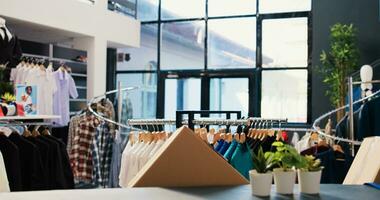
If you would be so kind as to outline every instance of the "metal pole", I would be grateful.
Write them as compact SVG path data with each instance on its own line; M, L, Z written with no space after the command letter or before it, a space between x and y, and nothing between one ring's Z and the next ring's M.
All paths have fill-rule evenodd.
M350 137L351 140L355 140L354 135L354 119L353 102L353 78L351 77L349 77L348 87L349 91L349 127L350 125L349 129ZM353 157L355 154L354 144L351 144L351 151Z
M117 89L118 91L118 103L117 110L118 122L121 123L122 113L122 89L121 91L122 86L121 81L118 81Z

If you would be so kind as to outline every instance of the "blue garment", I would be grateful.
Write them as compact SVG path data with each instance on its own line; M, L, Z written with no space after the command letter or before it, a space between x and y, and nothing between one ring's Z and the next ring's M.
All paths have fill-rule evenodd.
M252 159L251 154L248 147L246 143L243 144L239 143L236 148L231 158L231 165L238 171L239 171L241 175L242 175L247 179L249 179L249 171L253 169L253 163Z
M122 153L125 147L125 144L123 138L122 140L122 136L117 134L117 135L114 140L114 142L112 148L112 153L111 166L109 176L108 187L111 188L115 188L119 187L119 176L121 165ZM128 137L125 138L128 139Z
M222 155L226 154L225 153L228 149L231 144L232 143L227 142L226 141L218 152Z
M353 102L354 102L362 98L362 91L360 87L360 86L358 87L354 87L353 90ZM361 103L357 103L353 105L353 110L355 111L359 109L361 107L362 103L360 102ZM348 104L349 104L349 96L347 95L345 99L345 103ZM346 108L346 112L350 111L349 110L349 108Z
M231 159L233 154L234 153L236 148L238 144L234 139L231 144L223 156L224 156L225 160L226 159L229 163Z
M316 155L316 159L317 158L321 160L321 165L325 167L322 171L321 179L321 183L334 183L339 184L343 183L344 180L352 163L353 159L352 157L347 154L341 155L343 154L334 152L332 148L329 150L325 151ZM338 153L339 154L341 154L339 156L344 158L344 161L337 160Z
M218 152L219 152L225 142L223 141L225 140L220 140L216 142L218 143L217 146L213 149Z
M370 186L376 189L380 190L380 184L374 183L365 183L365 185Z

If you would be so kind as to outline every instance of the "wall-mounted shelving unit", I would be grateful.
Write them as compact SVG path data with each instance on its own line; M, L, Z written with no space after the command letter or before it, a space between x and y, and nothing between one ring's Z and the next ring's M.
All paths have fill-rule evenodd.
M78 56L82 56L87 57L87 52L85 51L64 47L58 46L51 44L45 44L31 41L21 40L20 42L24 57L25 56L31 57L42 58L48 60L52 62L55 70L57 69L64 63L71 68L72 72L71 74L76 84L77 89L79 96L77 99L70 99L70 113L75 113L81 110L86 107L87 103L87 62L80 62L75 60Z

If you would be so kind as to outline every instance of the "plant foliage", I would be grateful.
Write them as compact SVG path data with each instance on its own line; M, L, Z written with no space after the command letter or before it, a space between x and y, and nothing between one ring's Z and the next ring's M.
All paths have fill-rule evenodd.
M353 72L358 69L359 51L356 42L356 38L357 30L353 24L343 24L337 23L331 27L330 32L330 52L321 51L320 59L322 66L319 71L323 75L324 79L323 82L329 86L329 90L325 94L330 97L330 102L336 107L342 107L345 103L345 98L347 93L347 89L346 78Z
M271 145L275 147L276 147L276 152L267 152L266 151L265 156L269 158L270 157L272 161L272 165L276 165L283 169L284 171L288 171L289 170L293 167L299 168L303 168L306 164L306 160L301 156L293 146L279 142L275 142Z
M306 164L305 166L301 168L301 170L306 171L308 171L313 172L322 170L324 168L321 166L321 162L320 159L316 159L314 156L310 155L306 155L305 157L304 155L305 162L306 160Z
M272 163L272 156L268 155L270 154L265 154L262 147L260 145L260 147L257 154L256 155L253 151L252 154L252 158L254 165L255 168L258 173L265 173L269 171L271 167Z

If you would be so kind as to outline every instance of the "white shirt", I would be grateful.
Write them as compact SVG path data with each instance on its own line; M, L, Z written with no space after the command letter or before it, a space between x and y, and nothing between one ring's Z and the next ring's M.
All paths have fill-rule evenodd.
M147 149L141 154L139 162L139 171L143 168L148 161L149 159L149 155L156 146L157 144L157 142L151 142L153 143L149 144Z
M6 171L4 162L3 157L0 151L0 192L10 192L9 184Z
M35 102L37 106L37 114L44 115L52 115L53 113L53 96L57 90L57 84L53 76L53 73L51 69L44 71L37 67L36 68L30 69L28 72L28 77L27 75L25 82L26 80L27 85L32 85L37 86L37 102Z
M128 142L124 150L123 149L121 164L119 176L119 185L122 187L127 187L126 176L127 178L127 173L129 170L128 168L129 158L131 151L136 145L132 146L132 143L130 142Z

